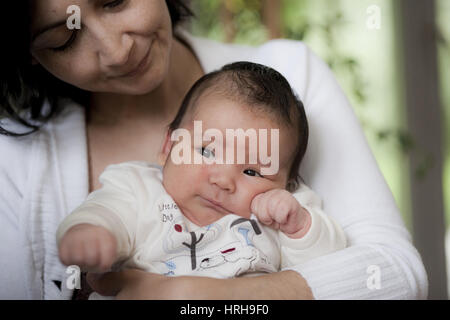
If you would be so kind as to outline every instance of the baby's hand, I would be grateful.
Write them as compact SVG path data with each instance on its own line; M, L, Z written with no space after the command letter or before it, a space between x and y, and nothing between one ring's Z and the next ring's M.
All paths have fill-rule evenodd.
M267 192L259 194L253 198L251 205L251 209L261 223L280 230L285 233L288 237L296 239L301 238L308 232L311 225L311 217L308 211L301 206L292 194L286 190L280 189L274 189Z
M105 272L109 270L116 259L117 251L117 243L115 237L105 228L88 224L80 224L69 229L62 238L59 245L59 256L62 263L66 265L78 265L83 271L98 272Z

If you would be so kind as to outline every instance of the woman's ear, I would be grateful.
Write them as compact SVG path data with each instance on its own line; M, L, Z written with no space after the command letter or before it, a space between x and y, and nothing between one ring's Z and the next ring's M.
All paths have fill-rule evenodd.
M162 166L164 166L170 154L171 149L173 144L173 142L171 139L171 135L172 131L170 129L168 130L167 130L165 138L163 144L162 149L159 155L158 156L158 163Z

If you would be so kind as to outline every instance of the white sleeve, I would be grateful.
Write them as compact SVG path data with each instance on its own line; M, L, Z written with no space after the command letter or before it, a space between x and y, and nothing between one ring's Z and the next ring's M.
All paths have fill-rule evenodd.
M118 260L122 260L130 255L135 246L135 241L138 207L138 202L133 191L133 177L135 176L130 173L126 166L118 165L109 165L99 177L102 187L88 195L87 199L69 215L65 218L58 228L56 236L58 244L65 233L72 227L76 225L85 223L103 227L110 231L116 238L118 246Z
M324 211L342 227L347 237L347 248L291 267L305 278L316 299L426 299L428 287L427 276L420 255L411 242L411 237L402 220L392 195L379 169L366 140L362 129L348 101L327 65L306 48L307 62L295 64L290 56L291 74L299 79L305 77L304 81L297 79L299 94L305 105L310 129L310 138L307 152L300 171L302 176L308 185L321 196L324 202ZM297 53L305 54L303 45L296 43ZM374 279L379 279L379 285L373 286L368 284Z
M25 257L31 249L27 247L23 240L24 236L23 224L24 196L28 179L27 175L29 162L25 155L29 153L31 143L27 143L22 139L0 135L0 150L2 150L2 154L0 158L0 224L1 228L0 237L0 299L29 299L30 295L25 275L27 266Z
M310 189L306 185L302 184L293 194L299 203L308 211L311 216L311 225L309 231L300 239L291 239L279 230L278 234L280 242L281 260L281 268L303 263L316 257L331 253L346 247L346 240L345 235L341 227L330 217L324 214L321 208L321 199Z

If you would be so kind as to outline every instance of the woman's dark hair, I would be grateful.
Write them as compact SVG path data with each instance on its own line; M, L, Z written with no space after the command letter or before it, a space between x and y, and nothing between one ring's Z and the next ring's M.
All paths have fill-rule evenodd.
M63 104L59 103L61 99L68 98L82 105L87 107L90 93L59 80L39 65L32 66L30 50L31 35L30 31L31 19L30 4L32 0L9 0L4 3L1 12L1 19L0 23L3 45L0 78L0 88L1 92L0 105L0 134L14 136L20 136L27 135L36 131L44 124L61 110ZM166 0L172 23L173 31L180 22L194 15L183 0ZM14 132L7 129L1 120L7 118L21 125L28 131L24 133ZM43 103L48 100L47 106Z
M169 125L169 132L178 129L189 109L193 108L195 103L202 93L212 89L219 94L234 101L243 102L256 112L261 111L271 115L279 124L296 130L296 140L294 157L289 172L287 190L294 191L297 187L301 178L298 173L301 162L306 152L309 135L309 130L305 110L302 102L297 96L286 79L277 71L269 67L260 64L242 61L229 64L216 71L206 74L195 83L187 93L175 118Z

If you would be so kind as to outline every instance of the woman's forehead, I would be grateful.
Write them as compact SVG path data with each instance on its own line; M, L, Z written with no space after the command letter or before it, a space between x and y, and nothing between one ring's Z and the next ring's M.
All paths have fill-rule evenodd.
M48 24L56 23L57 22L68 18L67 10L71 5L76 5L82 8L84 3L91 2L94 0L34 0L30 2L30 12L32 20L32 29L34 30L39 29Z
M30 2L30 6L32 16L40 18L49 18L55 15L65 15L68 8L73 5L76 5L80 7L90 2L95 2L95 0L34 0Z

